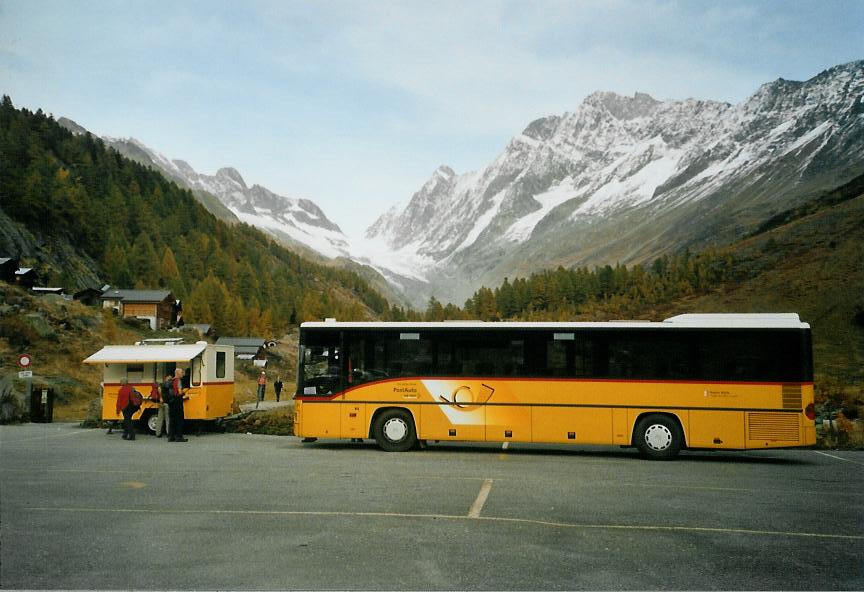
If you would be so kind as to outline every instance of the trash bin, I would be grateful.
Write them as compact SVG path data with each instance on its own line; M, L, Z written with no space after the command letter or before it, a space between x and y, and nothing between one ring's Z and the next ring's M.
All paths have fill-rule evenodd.
M44 387L36 387L32 389L30 399L30 418L31 422L53 422L53 410L54 394L52 389Z

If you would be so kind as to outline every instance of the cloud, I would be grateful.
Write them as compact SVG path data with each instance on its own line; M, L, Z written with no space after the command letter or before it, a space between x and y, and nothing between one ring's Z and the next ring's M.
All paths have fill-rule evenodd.
M485 134L512 133L535 117L575 108L584 96L596 90L645 91L667 97L695 96L738 101L762 79L738 59L736 44L729 44L729 29L753 30L762 15L746 4L728 6L728 10L693 10L690 4L663 2L559 2L523 3L486 1L465 3L447 2L324 3L316 10L296 10L296 4L256 5L272 29L282 27L291 35L299 19L308 26L311 45L287 52L292 58L282 63L294 69L300 61L309 71L350 81L357 87L378 87L378 97L389 92L403 103L401 117L381 119L393 132Z

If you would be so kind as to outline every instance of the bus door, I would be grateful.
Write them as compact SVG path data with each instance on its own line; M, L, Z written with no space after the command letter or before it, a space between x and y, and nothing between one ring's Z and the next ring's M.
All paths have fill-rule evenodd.
M308 334L308 341L300 347L300 383L298 387L303 398L301 420L301 430L306 437L339 438L340 412L344 398L342 374L343 358L339 332L315 332Z
M345 337L344 359L341 366L343 375L345 379L344 389L340 398L339 410L340 438L368 438L368 432L366 426L366 405L361 401L367 397L368 390L362 390L352 393L352 389L381 376L366 371L367 363L367 356L366 349L372 345L362 335L349 335Z

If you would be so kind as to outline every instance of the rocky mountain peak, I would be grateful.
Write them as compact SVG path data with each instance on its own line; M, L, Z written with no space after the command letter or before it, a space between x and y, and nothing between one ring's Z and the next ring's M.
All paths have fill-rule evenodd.
M446 165L441 164L436 170L434 174L447 180L451 178L456 174L453 169Z
M535 119L523 130L522 134L535 140L542 141L548 140L555 132L562 118L556 115Z
M175 159L171 161L177 168L181 173L189 177L196 177L197 173L191 165L187 162L179 159Z
M822 71L816 76L812 80L816 81L825 78L831 79L830 78L854 76L861 77L864 72L864 60L856 60L844 64L840 64Z
M216 177L229 180L244 189L248 189L241 174L234 167L222 167L216 173Z
M66 129L76 135L81 135L87 133L86 129L78 124L74 121L68 118L64 117L60 117L57 122L60 126Z
M412 197L412 203L416 200L428 201L430 197L447 190L456 176L456 174L449 166L441 165L433 172L430 178L416 194Z
M587 96L583 104L605 109L615 118L621 120L628 120L651 115L661 103L646 93L636 92L633 97L622 96L613 92L599 91Z

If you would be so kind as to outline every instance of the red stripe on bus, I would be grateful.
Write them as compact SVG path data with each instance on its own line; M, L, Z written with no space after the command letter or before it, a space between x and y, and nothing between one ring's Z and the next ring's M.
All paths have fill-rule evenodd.
M206 382L199 385L195 385L188 388L197 388L201 386L218 385L230 385L235 383L233 382ZM146 383L127 383L134 387L141 386L151 387L153 383L150 382ZM121 386L123 383L103 383L103 387L114 386ZM157 385L161 386L162 381L158 381Z

